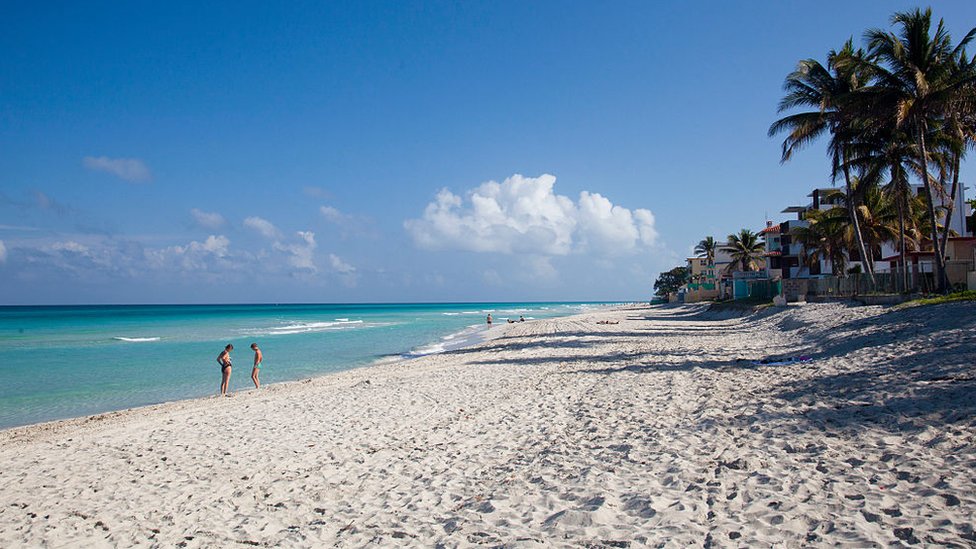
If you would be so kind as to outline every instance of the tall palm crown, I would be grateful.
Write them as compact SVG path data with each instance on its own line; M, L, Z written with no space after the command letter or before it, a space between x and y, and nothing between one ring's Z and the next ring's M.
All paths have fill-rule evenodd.
M709 236L699 242L694 251L699 258L706 258L709 264L714 264L715 258L715 253L718 247L718 244L713 237Z
M843 171L848 197L853 197L848 159L850 143L860 130L861 123L856 110L851 107L852 99L870 80L872 66L863 60L865 56L863 50L853 48L853 40L848 40L840 51L832 51L828 54L826 67L813 58L800 61L796 70L787 76L784 86L786 93L779 105L780 112L796 108L811 107L815 110L788 115L774 122L769 129L769 136L784 132L788 133L782 144L782 162L788 161L795 151L829 133L831 137L829 148L832 165L831 175L835 178ZM848 218L852 221L855 240L862 257L867 256L855 210L856 203L852 198L848 203ZM869 262L864 262L865 271L871 273Z
M729 254L732 260L726 271L734 271L738 266L740 271L750 271L757 270L758 266L758 261L765 249L765 244L760 238L758 234L747 229L743 229L737 234L729 234L727 243L718 248Z
M964 105L972 105L976 86L976 68L966 57L964 48L976 35L976 28L971 29L958 45L953 47L950 35L940 19L933 33L931 9L896 13L891 20L900 29L898 34L877 29L869 30L866 34L871 58L870 67L876 82L864 93L868 100L862 103L873 111L868 120L872 124L892 125L905 131L915 142L928 213L928 218L935 255L935 269L940 290L946 290L944 255L938 236L934 197L941 189L932 187L938 185L929 174L929 132L942 129Z
M842 134L845 126L851 118L844 107L849 94L865 85L868 77L864 63L849 62L853 58L863 57L863 50L854 50L852 41L848 40L840 51L832 51L828 54L826 67L814 59L801 60L795 70L787 76L784 85L785 95L779 104L778 110L782 112L796 108L811 107L815 110L788 115L773 123L767 131L770 137L783 132L788 132L782 146L782 162L790 160L794 152L816 140L827 133L834 135ZM840 163L839 142L833 143L830 151L836 167Z

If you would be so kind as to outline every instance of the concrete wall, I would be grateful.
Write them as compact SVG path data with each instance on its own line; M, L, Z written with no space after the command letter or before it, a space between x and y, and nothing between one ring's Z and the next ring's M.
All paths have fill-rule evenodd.
M783 296L786 298L787 302L805 302L808 289L808 281L804 279L787 278L789 279L782 279Z

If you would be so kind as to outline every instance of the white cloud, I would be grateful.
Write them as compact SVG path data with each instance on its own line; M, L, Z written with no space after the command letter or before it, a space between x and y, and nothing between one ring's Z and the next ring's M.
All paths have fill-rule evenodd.
M550 175L543 175L538 178L526 178L520 175L515 175L500 183L489 181L468 193L468 204L460 197L445 189L441 190L434 201L427 206L422 219L406 221L405 225L419 247L430 249L456 249L483 252L517 253L522 252L552 255L563 255L571 252L572 234L576 224L574 203L569 198L554 194L552 190L556 178Z
M97 157L87 156L83 158L83 165L90 170L109 173L126 181L135 182L148 181L152 177L149 169L142 160L133 158L121 158Z
M348 220L350 217L342 213L334 207L326 206L321 206L320 209L321 214L328 220L332 222L337 224L341 224Z
M65 251L82 254L86 254L90 251L88 247L75 241L66 241L64 242L56 242L50 246L50 249L54 251Z
M225 261L230 254L229 249L230 240L225 236L221 235L210 235L202 242L192 241L185 246L170 246L165 248L143 251L150 268L158 269L171 264L184 271L203 271L211 269L213 260L218 260L221 264L226 265Z
M334 254L329 254L329 258L330 264L333 270L341 274L351 274L356 271L355 267L343 261L341 258Z
M580 195L578 206L571 198L553 193L556 177L546 173L534 179L516 174L501 183L489 181L467 193L467 200L443 188L427 207L421 219L407 220L404 225L418 247L433 250L462 250L480 252L519 253L549 256L565 255L576 252L611 255L635 251L638 247L651 245L657 240L653 214L647 209L632 210L614 205L601 195L584 191ZM539 271L550 272L539 263Z
M215 212L206 212L193 207L190 212L194 219L197 225L203 228L210 229L217 229L224 225L225 221L224 217L220 214Z
M581 248L591 250L607 250L618 253L632 250L640 244L653 245L657 235L654 225L654 216L649 210L639 209L632 211L623 207L614 205L607 199L599 194L583 191L580 196L579 205L579 229Z
M288 262L293 268L316 272L317 268L314 262L314 251L317 246L314 233L310 231L298 231L296 234L301 242L293 244L284 244L276 241L273 245L274 249L288 254Z
M0 263L2 263L6 262L7 258L7 249L5 244L3 240L0 240Z
M230 242L228 238L222 235L211 235L202 243L194 241L189 244L188 250L194 252L209 253L219 257L223 257L227 255Z
M268 239L281 239L281 233L271 222L259 217L253 216L245 219L243 223L245 227L251 228Z

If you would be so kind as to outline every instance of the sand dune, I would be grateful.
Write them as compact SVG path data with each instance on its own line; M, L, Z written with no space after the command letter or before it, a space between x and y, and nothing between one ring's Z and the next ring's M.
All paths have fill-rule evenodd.
M622 547L669 543L675 546L976 545L976 305L960 304L902 310L813 304L752 314L709 312L702 306L634 308L495 327L499 337L477 347L219 398L188 401L0 432L0 546L350 546L415 546ZM755 365L759 359L803 355L812 360L779 366Z

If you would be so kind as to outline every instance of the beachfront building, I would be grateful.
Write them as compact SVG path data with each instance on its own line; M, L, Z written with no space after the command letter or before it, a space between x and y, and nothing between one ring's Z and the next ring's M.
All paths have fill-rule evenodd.
M803 245L795 241L795 229L809 226L810 212L814 210L823 211L845 206L845 193L839 188L816 188L807 196L811 199L805 206L789 206L781 212L795 215L797 219L775 224L768 221L763 233L766 240L767 275L771 280L825 278L833 273L831 261L826 259L810 262L806 261L808 254ZM952 215L948 223L953 234L947 246L947 274L951 283L957 287L967 286L976 290L976 259L974 248L973 227L966 223L973 210L965 201L965 185L958 185ZM873 254L875 272L882 274L897 274L900 269L900 255L895 242L884 242ZM921 250L907 253L908 270L918 285L918 276L933 273L933 253L930 241L922 241ZM848 253L844 259L845 264L838 271L849 272L860 267L860 258L856 250ZM942 208L949 204L949 198L936 196L936 204ZM919 196L925 192L921 184L912 185L912 192Z
M954 238L964 238L976 236L972 227L967 221L973 214L973 209L965 200L965 186L961 182L958 187L952 214L947 227L955 233ZM886 242L881 245L881 260L875 263L875 270L880 273L895 272L899 269L897 261L889 261L890 257L901 256L896 242ZM918 258L917 264L920 272L930 273L932 268L931 262L933 254L930 240L926 240L921 244L923 252L915 254ZM911 185L912 192L919 196L925 192L921 184ZM962 257L959 253L947 249L947 258ZM936 200L944 208L948 203L948 199L944 197ZM913 267L909 267L910 272Z
M974 236L972 229L967 224L967 218L972 215L972 209L965 199L965 185L960 182L957 189L957 194L954 198L954 202L952 215L948 223L948 228L953 231L960 237ZM950 201L946 195L938 199L937 202L944 207L948 205ZM917 194L921 195L923 191L922 185L915 185L913 188ZM951 188L946 187L946 193L950 192Z
M809 227L808 215L812 210L825 211L839 207L844 207L844 192L838 188L815 188L807 195L810 200L806 205L794 205L783 209L780 213L794 215L796 218L777 223L767 220L765 228L761 232L765 240L766 277L773 281L786 279L820 277L832 274L833 268L830 260L824 258L810 263L803 245L794 236L796 229ZM845 259L844 271L852 265L851 261L857 261L856 257Z
M783 236L781 224L767 220L765 228L760 233L764 239L765 245L764 257L766 262L765 270L767 278L775 280L790 276L788 271L784 276L784 270L789 271L791 265L783 260ZM787 232L786 237L790 237Z
M946 272L951 285L976 290L976 237L968 236L961 237L950 237L947 242L946 249ZM907 269L915 280L920 273L930 274L934 272L934 253L930 241L926 241L923 245L924 251L913 251L906 254ZM876 263L876 267L883 267L893 273L900 271L901 254L896 253L882 258L880 262Z
M708 258L690 257L686 259L689 272L689 282L681 288L681 300L687 303L718 299L729 295L728 291L723 292L723 287L731 285L723 282L723 278L729 278L732 274L726 272L731 259L727 253L721 250L715 250L714 262L709 262ZM720 242L720 246L725 244Z

